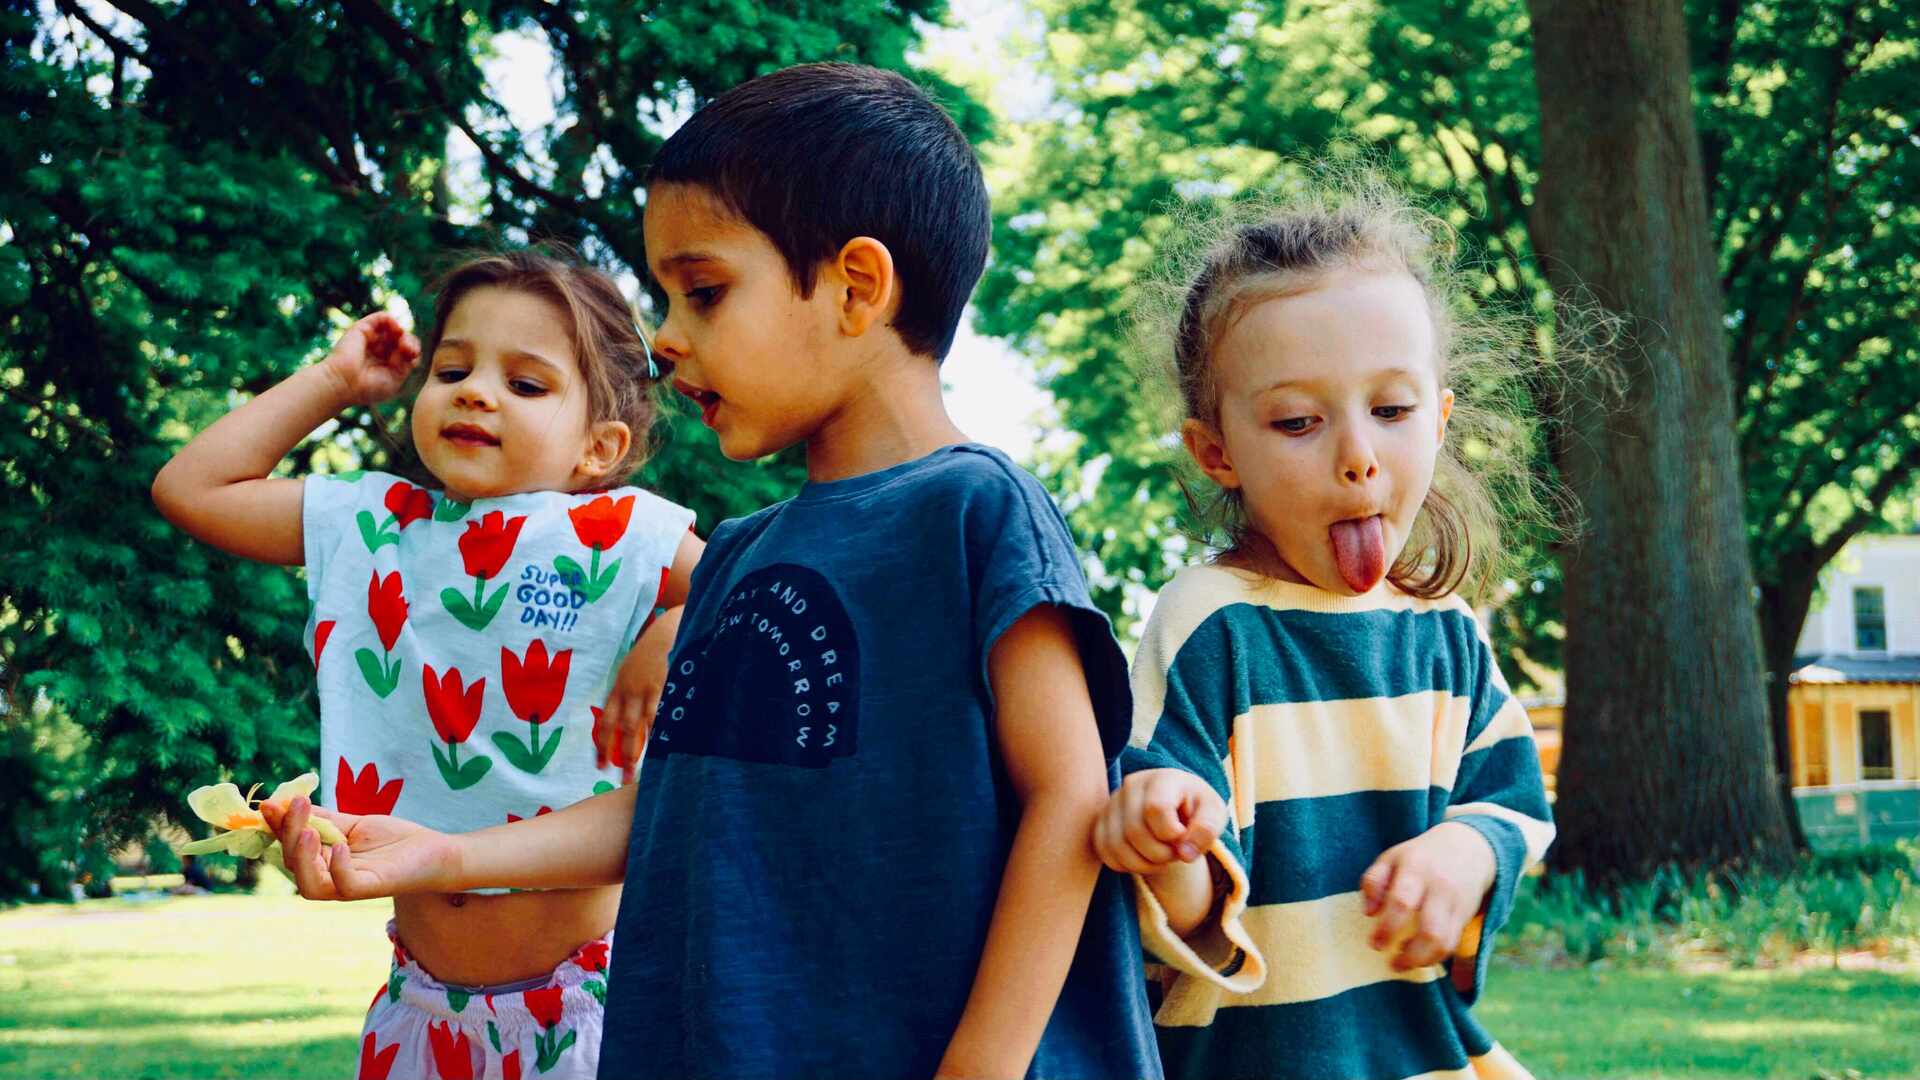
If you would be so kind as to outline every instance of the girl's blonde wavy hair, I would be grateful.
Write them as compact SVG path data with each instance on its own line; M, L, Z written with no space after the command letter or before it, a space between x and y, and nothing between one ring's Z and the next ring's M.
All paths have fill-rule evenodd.
M1533 470L1540 426L1532 395L1550 366L1530 320L1472 305L1451 226L1419 208L1393 183L1372 170L1336 177L1323 169L1286 196L1267 195L1188 209L1172 230L1179 239L1140 294L1134 327L1146 385L1158 384L1167 431L1192 418L1218 427L1220 406L1212 356L1228 329L1255 304L1309 290L1325 275L1348 267L1407 273L1422 286L1433 319L1440 386L1455 390L1455 403L1430 487L1405 548L1388 572L1388 581L1405 593L1432 600L1460 590L1479 597L1507 574L1512 553L1502 524L1549 538L1561 535L1565 499ZM1240 491L1218 487L1181 453L1178 475L1192 516L1188 534L1224 559L1271 553L1270 544L1251 527Z

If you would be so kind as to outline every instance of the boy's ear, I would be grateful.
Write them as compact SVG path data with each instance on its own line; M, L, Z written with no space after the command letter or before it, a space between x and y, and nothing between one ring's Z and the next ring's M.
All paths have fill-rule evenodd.
M1183 422L1181 430L1182 439L1187 451L1204 473L1223 488L1236 489L1242 485L1230 460L1221 435L1213 426L1196 419L1189 418Z
M627 424L618 420L603 420L590 425L587 443L582 459L575 472L593 481L601 480L626 456L632 441L631 432Z
M862 336L875 325L888 323L895 313L899 287L890 251L881 241L863 236L849 240L835 257L832 268L840 296L840 327L849 336Z

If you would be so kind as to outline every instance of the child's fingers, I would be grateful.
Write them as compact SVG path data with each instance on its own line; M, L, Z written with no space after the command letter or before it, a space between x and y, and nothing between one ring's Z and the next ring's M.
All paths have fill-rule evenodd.
M595 750L596 768L603 769L608 767L611 754L613 723L608 714L614 706L614 702L610 700L605 708L593 710L594 720L591 737Z
M1429 893L1428 900L1417 918L1418 932L1403 947L1394 965L1401 971L1440 963L1454 951L1459 941L1459 921L1451 908L1437 892Z
M1176 851L1183 860L1191 861L1210 849L1226 827L1226 812L1224 804L1211 789L1189 793L1183 811L1187 823L1186 831L1175 844Z
M1155 869L1170 863L1177 857L1173 848L1156 837L1149 822L1149 816L1157 812L1154 807L1161 806L1177 815L1177 811L1172 804L1166 802L1167 793L1164 786L1147 783L1123 786L1120 793L1124 801L1122 840L1142 859Z
M1370 918L1378 914L1384 902L1389 883L1393 876L1394 864L1391 852L1381 855L1364 873L1358 884L1364 900L1363 913Z
M1386 949L1413 930L1415 917L1425 896L1426 884L1423 875L1407 872L1403 867L1388 885L1384 900L1370 943L1375 950Z
M629 694L623 703L620 714L620 723L616 735L618 741L615 762L622 770L623 784L633 781L641 747L647 730L650 713L643 698Z
M1145 860L1125 839L1126 815L1121 793L1117 793L1110 801L1107 809L1096 819L1094 831L1095 852L1105 866L1121 873L1151 873L1158 868Z
M310 829L302 829L291 852L284 861L294 875L296 886L303 897L315 900L333 899L336 894L321 849L318 834Z

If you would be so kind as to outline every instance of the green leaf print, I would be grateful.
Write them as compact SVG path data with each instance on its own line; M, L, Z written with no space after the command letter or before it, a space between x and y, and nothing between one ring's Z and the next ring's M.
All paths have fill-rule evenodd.
M573 559L565 555L556 557L553 564L556 571L570 587L582 593L590 603L598 600L611 588L618 575L622 560L617 559L608 567L602 570L599 564L600 548L593 549L591 568L584 569Z
M371 511L361 510L356 516L356 522L363 540L370 553L376 552L383 546L398 543L399 537L398 532L389 532L387 526L397 521L397 517L390 515L385 523L376 524L376 520Z
M457 522L463 519L470 509L471 503L454 500L450 498L443 498L434 505L433 518L436 522Z
M355 657L363 677L374 692L383 699L389 696L398 685L401 663L397 658L392 658L390 667L380 656L366 647L355 651Z
M595 783L592 788L592 795L599 795L615 790L615 785L609 781L601 780Z
M539 1072L544 1073L551 1071L557 1064L566 1051L577 1041L577 1032L570 1030L561 1038L555 1030L536 1036L536 1066Z
M451 988L447 989L448 1006L456 1014L462 1013L470 1000L471 992Z
M601 980L591 980L582 984L582 988L594 996L604 1009L606 1001L606 983Z
M388 984L388 994L390 1002L398 1002L402 986L406 979L406 975L397 971L390 973Z
M496 1024L490 1020L486 1022L489 1039L496 1053L504 1053Z
M442 753L440 743L429 743L443 780L451 790L463 790L476 784L486 775L492 764L492 760L484 755L476 755L463 764L457 761L457 744L448 744L446 754Z
M530 723L531 744L523 743L509 733L495 732L491 739L512 764L521 771L533 774L539 774L552 759L564 734L564 728L554 727L551 738L543 744L540 739L541 724Z

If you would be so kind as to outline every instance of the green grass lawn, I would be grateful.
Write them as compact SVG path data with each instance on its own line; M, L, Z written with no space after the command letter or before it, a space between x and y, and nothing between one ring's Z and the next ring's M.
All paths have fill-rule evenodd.
M271 875L263 895L93 901L76 906L33 906L0 913L0 1077L308 1077L334 1079L353 1075L362 1011L386 975L385 902L344 905L304 904ZM1854 1070L1868 1077L1920 1076L1920 972L1885 971L1683 974L1659 969L1499 969L1479 1014L1491 1031L1540 1077L1776 1077L1802 1080Z

